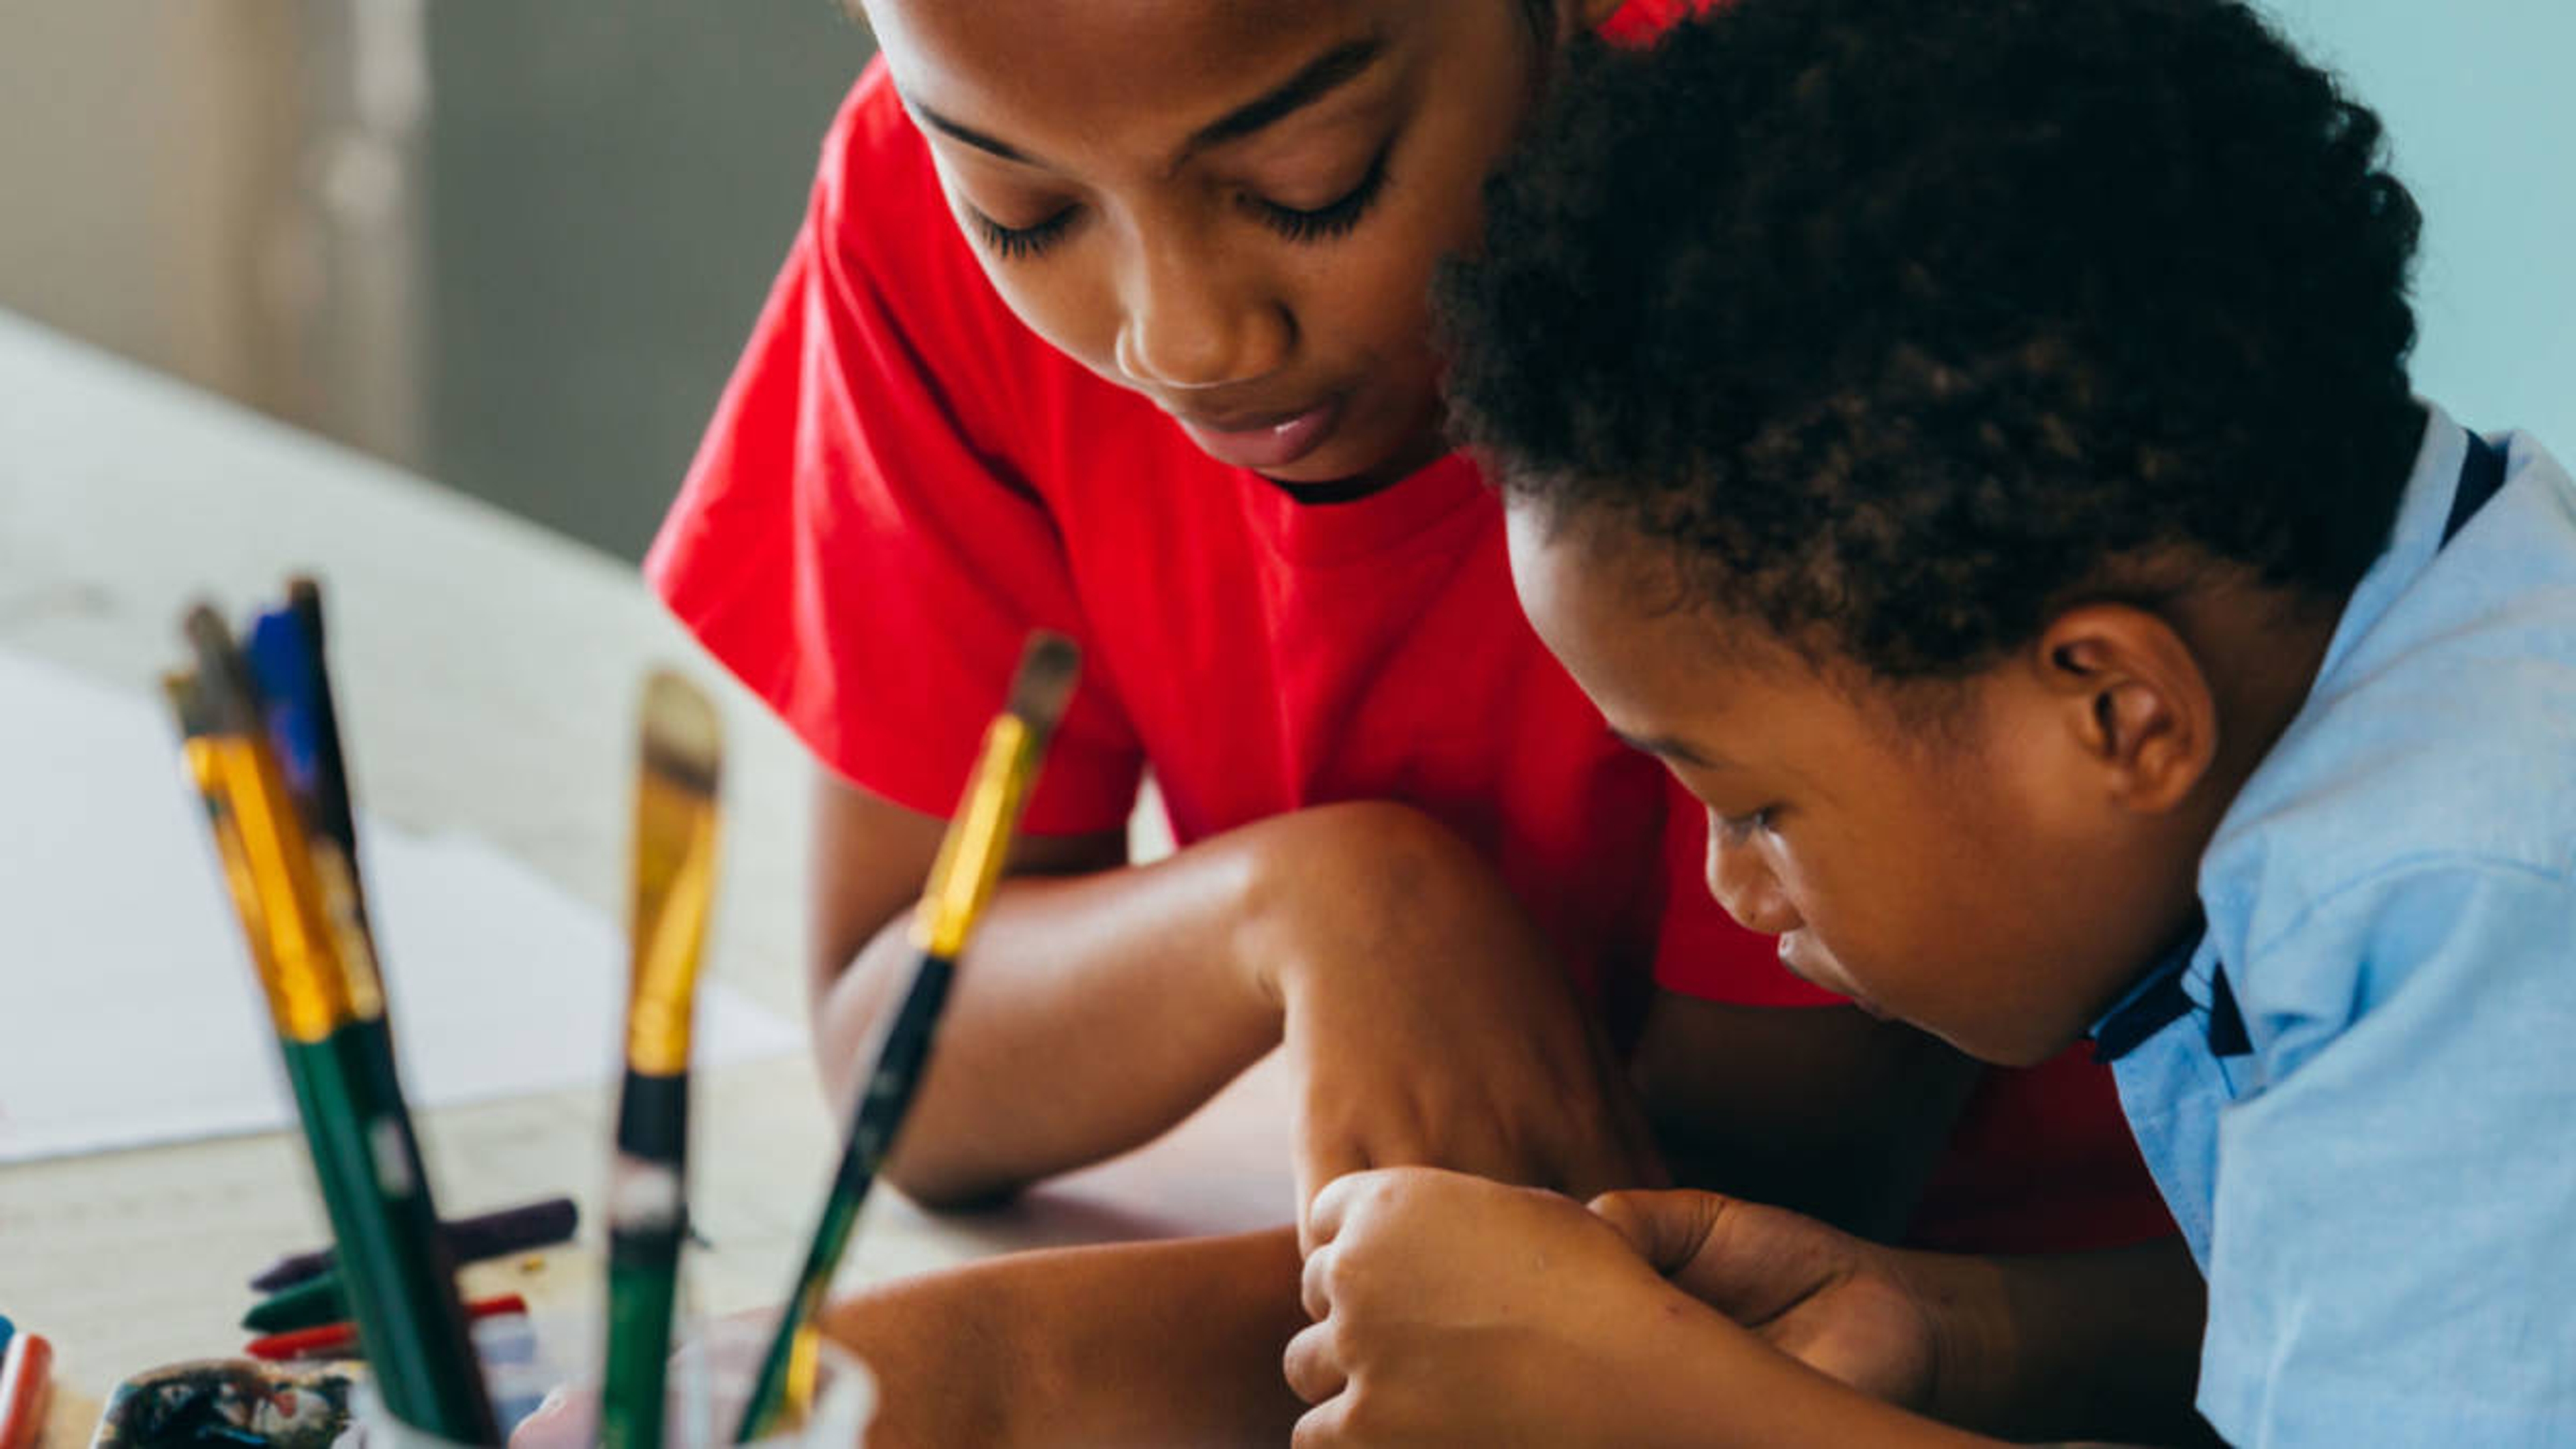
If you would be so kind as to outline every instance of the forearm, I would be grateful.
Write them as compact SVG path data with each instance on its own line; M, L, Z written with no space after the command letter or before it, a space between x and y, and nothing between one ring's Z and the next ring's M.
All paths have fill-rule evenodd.
M2216 1442L2191 1409L2207 1306L2203 1281L2179 1237L2128 1248L2034 1258L1985 1259L1926 1254L1903 1254L1946 1324L1933 1408L1942 1418L2013 1438L2089 1436L2162 1444Z
M1997 1442L1875 1398L1781 1351L1709 1307L1676 1291L1657 1314L1639 1317L1626 1330L1628 1344L1612 1351L1613 1361L1636 1366L1640 1372L1626 1383L1567 1384L1580 1406L1567 1421L1591 1425L1585 1433L1566 1437L1589 1443L1616 1443L1636 1449L1754 1449L1754 1445L1865 1444L1884 1449L1965 1449Z
M887 1172L893 1182L928 1202L957 1202L990 1196L1143 1143L1174 1123L1278 1042L1278 1010L1238 968L1236 935L1261 886L1259 841L1241 832L1200 844L1155 864L1071 878L1015 878L1005 881L954 980L929 1067ZM882 927L853 963L824 988L816 1006L817 1055L833 1100L846 1102L873 1046L872 1028L890 1012L911 978L916 954L907 912Z
M1955 1051L1908 1026L1876 1021L1850 1007L1772 1008L1744 1007L1664 993L1655 1002L1634 1055L1638 1089L1676 1182L1798 1211L1865 1237L1886 1242L1901 1234L1981 1068Z
M1285 1229L1255 1235L1025 1253L888 1284L836 1302L825 1312L824 1329L871 1365L882 1400L868 1439L872 1446L975 1444L985 1446L1118 1444L1282 1445L1299 1408L1279 1371L1283 1346L1306 1321L1298 1303L1298 1260L1292 1232Z

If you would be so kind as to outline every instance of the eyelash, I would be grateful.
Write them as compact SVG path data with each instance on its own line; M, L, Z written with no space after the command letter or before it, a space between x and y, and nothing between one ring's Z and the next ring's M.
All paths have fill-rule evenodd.
M1259 221L1293 243L1306 244L1337 238L1350 232L1382 195L1389 180L1388 153L1382 149L1361 181L1346 195L1322 207L1311 209L1289 208L1255 198L1247 199ZM1026 260L1042 254L1061 238L1075 217L1071 206L1029 227L1008 227L970 206L967 213L985 245L1005 260Z
M1017 228L1004 226L969 205L968 214L987 247L1006 260L1021 260L1036 256L1054 244L1071 224L1074 209L1069 207L1031 226Z
M1745 816L1719 816L1717 822L1718 826L1731 840L1740 841L1757 831L1768 831L1774 822L1777 806L1767 806Z
M1302 210L1255 199L1252 204L1263 222L1291 242L1308 243L1342 236L1352 230L1383 193L1389 179L1388 150L1380 151L1359 183L1344 196L1322 207Z

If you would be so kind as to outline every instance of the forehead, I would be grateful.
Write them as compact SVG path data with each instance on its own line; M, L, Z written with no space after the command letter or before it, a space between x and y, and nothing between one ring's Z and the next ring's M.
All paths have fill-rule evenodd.
M1100 139L1104 131L1142 127L1180 135L1275 84L1335 45L1368 38L1397 43L1421 24L1430 7L1472 0L864 0L867 19L905 96L948 117L1036 149Z
M1536 631L1615 726L1663 732L1678 721L1736 696L1748 676L1774 672L1754 665L1771 662L1754 631L1721 622L1690 603L1685 584L1671 555L1617 521L1559 514L1544 505L1516 503L1507 509L1507 535L1513 583Z
M1757 760L1788 777L1841 777L1860 765L1915 775L1951 756L1977 753L1974 696L1943 685L1893 686L1803 653L1758 620L1722 615L1695 602L1687 576L1664 545L1615 522L1553 524L1540 507L1515 503L1506 512L1512 579L1532 626L1613 728L1633 738L1690 741L1731 758Z

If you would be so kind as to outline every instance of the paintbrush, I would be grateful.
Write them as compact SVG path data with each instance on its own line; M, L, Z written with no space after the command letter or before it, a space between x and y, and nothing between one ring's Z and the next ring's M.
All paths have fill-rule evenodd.
M695 987L714 890L722 738L715 709L705 695L675 674L657 672L645 683L636 785L630 930L631 973L623 1081L609 1196L608 1336L601 1403L600 1438L605 1449L661 1449L665 1384L681 1244L687 1232L685 1185L688 1080Z
M291 788L270 736L308 729L318 663L293 664L295 652L311 653L311 640L272 644L266 656L285 697L266 698L220 617L200 606L185 621L197 672L173 691L202 796L219 815L216 844L243 920L253 965L266 993L358 1323L386 1406L398 1418L448 1439L488 1444L498 1437L453 1284L453 1263L440 1236L416 1138L401 1094L373 951L358 913L354 860L308 824L309 798Z
M944 835L925 895L913 919L916 966L899 1006L885 1021L817 1228L767 1352L736 1438L748 1443L774 1431L792 1413L802 1414L811 1395L815 1314L843 1255L859 1210L893 1142L922 1076L953 972L1000 877L1025 797L1077 680L1080 654L1069 638L1042 631L1031 636L1013 681L1005 708L988 729L959 810Z

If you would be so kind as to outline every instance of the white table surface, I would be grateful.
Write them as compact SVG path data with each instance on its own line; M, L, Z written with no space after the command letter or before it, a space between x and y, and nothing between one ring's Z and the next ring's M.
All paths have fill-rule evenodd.
M299 570L324 579L332 614L335 674L360 800L392 822L480 834L611 919L621 909L633 697L648 666L675 662L718 695L727 731L727 841L709 969L784 1016L801 1020L801 880L808 762L793 738L703 656L617 560L0 312L0 645L141 693L179 654L175 620L199 596L237 612ZM134 1368L237 1350L248 1275L282 1253L321 1242L321 1219L291 1134L275 1133L0 1168L0 1311L54 1340L64 1397L50 1449L76 1442L97 1395ZM1284 1082L1274 1061L1254 1070L1190 1123L1140 1153L1058 1181L993 1214L936 1218L883 1191L873 1201L841 1280L844 1286L1027 1246L1273 1226L1290 1214ZM692 1268L702 1307L713 1313L777 1300L800 1253L838 1135L802 1056L705 1073L694 1104L693 1215L716 1247ZM583 1090L424 1114L422 1130L442 1208L450 1215L564 1191L583 1203L583 1245L532 1272L507 1264L472 1270L468 1289L567 1299L592 1292L609 1091ZM0 1012L10 973L31 968L0 956ZM673 479L636 479L636 488L667 492Z

